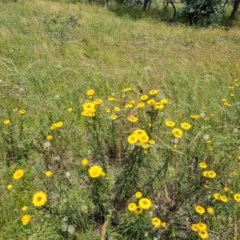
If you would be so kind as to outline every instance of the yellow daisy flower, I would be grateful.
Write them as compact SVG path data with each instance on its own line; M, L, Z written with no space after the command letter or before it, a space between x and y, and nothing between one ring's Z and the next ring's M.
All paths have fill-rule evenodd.
M203 215L205 213L205 209L201 206L199 205L195 207L195 211L200 215Z
M165 123L166 126L169 127L173 127L177 124L175 122L171 120L167 120Z
M39 207L44 206L47 201L47 194L45 192L41 191L40 191L38 192L37 192L33 195L32 202L34 206Z
M147 210L151 208L152 204L151 200L148 198L141 198L139 201L139 205L142 209Z
M96 165L91 167L90 167L88 171L90 177L96 179L94 178L98 178L102 176L103 176L104 173L102 167Z
M139 191L138 190L135 194L135 197L138 199L142 198L142 193Z
M21 219L22 224L24 225L28 225L30 223L32 216L28 214L24 215L23 215Z
M136 204L131 202L131 203L128 204L128 209L130 212L134 212L136 210L137 206Z
M153 217L152 220L152 225L156 228L160 226L161 226L161 220L157 217Z
M235 193L234 195L234 199L236 202L240 202L240 193Z
M179 139L183 137L183 131L182 130L178 128L174 128L172 131L172 133L174 137Z
M24 170L23 169L19 169L15 171L13 175L13 179L17 180L21 179L24 175Z

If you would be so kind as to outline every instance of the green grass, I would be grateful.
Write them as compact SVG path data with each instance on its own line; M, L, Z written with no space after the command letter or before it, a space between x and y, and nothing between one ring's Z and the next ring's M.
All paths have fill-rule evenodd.
M236 84L235 80L239 78L239 28L192 28L177 24L168 24L142 15L134 18L127 13L107 10L99 6L80 4L67 4L63 2L38 0L32 1L25 0L17 2L0 2L0 136L0 207L0 239L80 239L87 240L100 239L101 222L95 216L101 203L95 203L94 192L104 189L103 199L104 207L111 209L107 216L112 222L115 208L119 207L118 224L107 225L107 232L114 239L142 239L144 235L128 237L132 234L136 234L135 221L144 229L149 232L149 240L153 234L146 222L140 223L125 210L126 206L114 205L112 201L116 198L116 178L124 168L128 169L123 160L133 149L125 147L127 135L135 128L123 121L114 132L108 120L101 118L102 124L98 131L100 142L96 148L95 139L88 131L91 127L81 115L82 109L82 101L86 101L86 90L95 89L98 98L102 98L109 108L115 104L106 101L109 96L119 99L116 104L123 105L122 88L131 87L135 91L128 100L139 98L140 92L147 93L152 89L159 89L160 98L167 98L169 103L164 114L155 123L159 130L152 133L157 143L149 158L133 151L133 157L145 159L145 166L138 162L140 178L130 192L140 190L148 194L158 208L157 213L165 216L168 226L167 234L160 229L156 234L161 239L198 239L190 229L191 224L201 220L209 223L211 239L236 239L239 234L239 205L232 201L228 204L219 204L211 200L212 191L221 191L223 186L228 186L234 193L239 192L239 163L237 159L239 155L239 90L236 85L234 89L235 96L231 98L228 86ZM217 171L218 177L201 204L214 204L216 214L213 218L196 216L194 208L205 194L202 186L200 169L192 175L192 171L200 161L207 161L212 168ZM178 125L182 122L192 122L189 116L193 113L199 114L204 112L207 118L199 121L175 151L171 146L171 135L164 125L164 120L173 119ZM107 171L107 182L97 187L90 182L85 171L79 163L83 157L91 158L92 164L102 164ZM37 211L32 205L31 200L33 193L44 189L49 193L49 206ZM153 188L150 192L146 189L138 189L151 179L161 164L169 160L169 164L166 175L162 174L159 182L154 180ZM48 134L53 134L49 129L52 123L63 121L63 128L53 133L54 137L50 153L44 151L44 143ZM29 211L33 218L29 225L23 226L20 220L22 215L21 208L25 205L29 205ZM25 172L24 178L18 181L11 180L14 170L23 168ZM202 139L207 133L210 137L214 151L208 151ZM76 231L72 234L62 231L65 222L75 227ZM193 196L183 195L195 187L190 182L198 184L201 190L194 192ZM54 175L52 179L46 179L44 172L49 168L53 169ZM172 217L170 209L177 201L182 203ZM145 113L140 126L148 127L148 118ZM228 108L223 106L221 98L225 98L233 105ZM6 186L12 182L15 190L9 191ZM9 118L11 123L8 127L2 123ZM20 115L18 109L26 109L26 114ZM125 113L137 113L124 111L119 119L124 119ZM67 111L68 107L74 108L72 114ZM109 194L111 201L105 201ZM67 172L71 173L71 177L66 177ZM106 163L114 155L114 160ZM129 195L125 203L131 201ZM104 154L99 151L102 147Z

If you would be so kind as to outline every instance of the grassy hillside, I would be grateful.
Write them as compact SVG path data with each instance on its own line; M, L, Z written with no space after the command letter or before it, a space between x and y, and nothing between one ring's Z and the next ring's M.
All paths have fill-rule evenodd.
M240 37L238 28L226 29L218 28L212 29L194 28L178 25L170 25L144 18L135 21L127 17L120 17L98 5L68 4L44 0L24 0L17 2L0 2L1 15L0 20L0 159L0 206L0 239L101 239L132 239L206 239L206 233L213 239L236 239L239 234L239 187L239 105ZM151 209L139 215L126 210L138 190L153 202ZM127 138L135 129L145 129L148 137L155 141L145 146L128 142ZM81 164L82 158L87 158L91 166L99 165L103 168L106 179L93 179ZM34 192L44 191L49 199L40 208L31 203ZM182 122L190 123L190 130L182 128L183 136L176 136L165 122L173 119L179 131ZM146 103L146 112L138 110L137 104L145 93L153 102ZM201 222L207 223L209 231L203 230L204 234L191 230L191 225ZM194 210L197 205L214 208L215 214L199 214ZM151 226L150 216L166 221L167 227ZM203 162L209 165L207 169L217 173L217 177L202 176ZM95 114L84 116L82 103L90 103L88 107ZM19 169L24 169L24 176L14 180L13 173ZM31 214L31 221L25 225L21 219L24 214ZM100 110L92 100L103 100ZM136 165L128 166L129 159L136 161ZM45 176L46 171L54 172L52 177ZM90 89L95 89L95 94L85 94ZM212 197L214 193L219 193L222 198ZM24 206L28 206L27 212L20 210ZM58 127L49 128L55 123L59 123ZM128 116L137 116L136 122Z

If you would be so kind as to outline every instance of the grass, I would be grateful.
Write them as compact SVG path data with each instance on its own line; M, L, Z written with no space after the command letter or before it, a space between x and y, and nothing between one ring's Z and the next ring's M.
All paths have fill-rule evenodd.
M95 5L75 4L45 0L31 1L26 0L17 2L1 2L0 33L0 136L0 181L0 206L0 239L79 239L90 240L104 238L104 230L114 239L198 239L198 235L191 230L191 224L202 221L208 224L210 238L215 239L236 239L239 234L239 205L231 195L239 192L239 108L239 30L236 26L227 30L223 28L193 28L180 25L171 25L146 18L133 19ZM116 124L109 123L109 118L105 118L104 111L100 112L98 121L81 116L82 103L92 101L86 95L87 89L94 89L98 98L104 99L104 108L112 109L117 105L123 109L128 100L135 100L152 89L159 90L159 99L169 99L164 114L157 113L157 119L150 118L148 114L132 110L121 110ZM127 143L127 136L136 128L144 128L157 144L145 155L142 148L131 146ZM140 217L126 211L128 202L136 201L133 196L135 191L140 191L153 202L153 209ZM190 122L193 127L191 131L184 133L184 139L173 145L171 131L164 124L167 119L174 120L179 127L181 122ZM101 165L106 173L106 180L100 179L93 181L80 163L83 158L88 158L91 165ZM31 202L32 196L36 191L45 191L48 195L48 204L41 208L35 208ZM201 161L207 162L211 169L217 172L217 178L213 181L204 179L198 166ZM203 204L205 208L209 205L213 206L216 214L212 218L206 214L202 217L194 212L194 206ZM167 228L154 229L148 222L152 213L167 222ZM230 188L225 192L230 201L226 205L211 197L216 191L224 195L223 186ZM32 219L25 227L20 220L24 213L20 210L24 205L28 206ZM138 113L139 125L129 125L126 116ZM24 177L18 181L11 178L16 169L24 169ZM63 122L63 128L52 131L48 128L55 122ZM129 95L122 95L122 89L130 86L134 91ZM50 151L46 146L46 136L53 135ZM192 113L206 115L195 122L190 116ZM49 169L54 173L52 178L46 178L45 173ZM128 165L128 159L136 159L135 166ZM231 106L223 106L222 98L227 99ZM148 126L149 120L157 127L154 131ZM117 98L118 102L106 101L110 97ZM8 184L13 184L13 190L7 190ZM4 120L10 119L10 124L4 124ZM19 113L21 109L26 110L24 114ZM156 113L149 108L153 117ZM205 184L210 189L205 192Z

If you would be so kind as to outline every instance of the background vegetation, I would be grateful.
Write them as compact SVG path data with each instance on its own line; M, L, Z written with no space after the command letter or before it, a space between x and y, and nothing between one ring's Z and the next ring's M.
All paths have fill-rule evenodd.
M197 28L157 21L158 14L143 13L137 10L130 12L127 8L112 6L110 11L93 4L74 4L57 1L25 1L2 1L0 23L0 120L0 165L0 193L0 239L196 239L205 237L192 230L192 225L201 222L207 224L207 236L212 239L237 239L239 235L239 195L239 69L239 32L237 20L232 28ZM131 145L126 138L138 128L144 129L156 143L149 147ZM134 194L139 191L153 203L151 207L138 216L128 210L128 204L137 200ZM151 96L157 102L165 103L157 109L149 102L141 113L136 109L142 95L150 95L151 90L157 90L159 94ZM88 103L101 98L103 103L96 111L96 118L83 116L83 103ZM88 172L88 167L80 164L86 157L89 161L90 166L97 165L102 167L106 175L93 180ZM164 124L171 119L178 129L183 121L192 125L189 131L183 129L183 137L173 137L172 130ZM34 206L32 199L37 191L45 191L48 199L41 208ZM208 165L207 169L216 172L216 178L203 177L203 162ZM212 215L206 212L201 216L195 206L212 207L216 212ZM154 227L151 222L152 217L159 217L167 226ZM17 169L24 169L24 176L18 180L13 176ZM136 123L129 122L128 117L134 115L139 119ZM95 93L92 97L86 94L88 89L94 89ZM31 215L30 222L22 220L23 215ZM54 175L46 177L46 171L51 171ZM131 102L133 107L125 107Z

